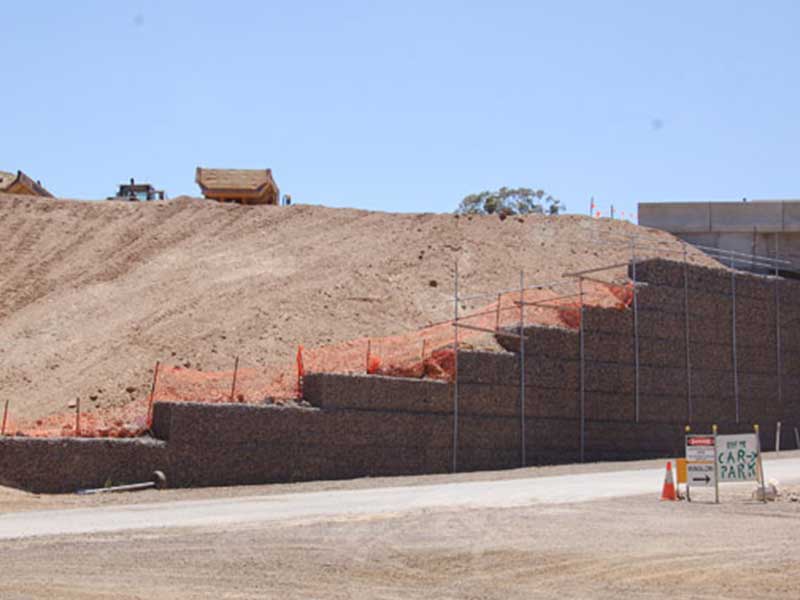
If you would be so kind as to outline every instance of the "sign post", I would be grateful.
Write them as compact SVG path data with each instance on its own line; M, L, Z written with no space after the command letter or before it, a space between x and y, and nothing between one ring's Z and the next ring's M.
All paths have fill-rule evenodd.
M715 464L716 448L715 435L697 435L687 434L686 439L687 499L691 497L691 487L704 487L717 486L717 474Z
M759 425L754 423L754 429L756 441L758 468L760 476L761 491L763 502L767 503L765 480L760 442ZM780 433L780 423L779 421L777 426L778 436Z
M714 443L715 457L714 462L715 484L715 503L718 504L719 502L719 477L717 455L717 434L718 428L716 424L712 424L712 431L714 438Z

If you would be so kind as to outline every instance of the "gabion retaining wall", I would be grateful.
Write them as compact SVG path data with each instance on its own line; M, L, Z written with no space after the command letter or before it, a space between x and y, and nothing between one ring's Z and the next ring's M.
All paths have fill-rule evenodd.
M529 326L525 331L525 464L547 464L579 460L612 460L668 456L682 453L683 426L689 422L696 431L708 431L714 422L726 433L749 431L755 421L761 425L763 447L773 448L776 421L784 421L782 447L794 447L793 428L800 425L800 311L796 305L800 284L654 260L637 263L636 329L633 310L586 308L583 317L583 354L579 332ZM225 485L446 472L452 469L454 450L454 386L442 382L362 375L310 374L304 380L305 398L312 408L179 403L155 405L153 431L156 440L125 440L0 438L0 483L41 492L67 492L83 487L147 480L154 469L164 470L173 486ZM521 467L523 451L520 376L522 362L514 338L497 336L510 353L459 352L457 459L458 471Z

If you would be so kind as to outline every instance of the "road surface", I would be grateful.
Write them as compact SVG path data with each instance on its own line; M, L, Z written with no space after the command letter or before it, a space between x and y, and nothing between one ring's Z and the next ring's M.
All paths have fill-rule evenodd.
M643 469L520 479L448 483L430 485L300 493L207 500L197 500L79 509L23 512L0 515L0 540L42 536L69 535L144 529L217 526L232 524L401 513L434 509L519 507L537 503L570 503L644 494L659 494L665 472L661 469ZM765 460L765 474L785 484L800 483L800 458Z

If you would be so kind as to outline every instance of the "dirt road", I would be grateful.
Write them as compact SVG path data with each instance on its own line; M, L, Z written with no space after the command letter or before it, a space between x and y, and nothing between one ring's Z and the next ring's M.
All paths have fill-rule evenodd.
M509 480L450 483L417 486L327 491L214 500L199 500L58 511L36 511L0 515L0 540L53 535L69 535L176 527L221 527L315 518L378 517L382 515L441 509L511 508L539 503L569 503L642 494L657 490L664 473L661 469L646 469ZM784 459L765 462L765 471L785 484L800 483L800 458Z
M671 598L751 598L762 593L773 599L797 599L796 573L800 563L796 548L800 527L800 503L780 502L765 505L749 501L750 486L724 488L723 503L658 503L650 466L642 472L649 484L648 495L580 502L541 502L513 507L490 506L492 492L476 497L473 505L433 506L431 491L441 492L439 484L393 487L399 498L417 490L419 505L413 511L367 510L324 515L298 514L283 520L261 519L199 527L133 530L0 541L3 571L0 581L1 599L42 598L344 598ZM543 489L576 474L530 479L511 472L509 480L493 475L461 476L456 486L482 484L485 488L459 488L463 491L502 489L503 485ZM776 478L778 462L788 475L797 472L798 456L769 463L766 472ZM302 498L328 492L291 493L295 504L302 505ZM372 489L343 489L338 497ZM243 496L235 506L241 510L250 500ZM625 478L627 470L604 475ZM163 502L162 508L192 502ZM273 500L291 495L275 493ZM152 503L139 506L147 512ZM101 510L120 510L112 505Z

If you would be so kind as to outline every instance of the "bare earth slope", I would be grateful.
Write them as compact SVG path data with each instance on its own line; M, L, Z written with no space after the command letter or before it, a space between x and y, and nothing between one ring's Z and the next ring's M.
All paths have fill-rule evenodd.
M454 258L458 255L463 289L467 294L516 286L519 270L524 268L529 282L558 278L564 271L605 265L629 258L627 247L605 248L602 240L637 232L679 247L669 235L642 229L628 223L575 216L508 218L486 217L460 218L446 214L392 214L316 206L244 207L183 198L168 202L138 203L49 200L0 195L0 390L15 403L15 416L32 418L61 410L78 396L89 406L111 406L146 394L151 366L158 359L205 369L229 369L236 354L254 366L288 361L299 343L312 346L370 335L391 335L450 317Z

